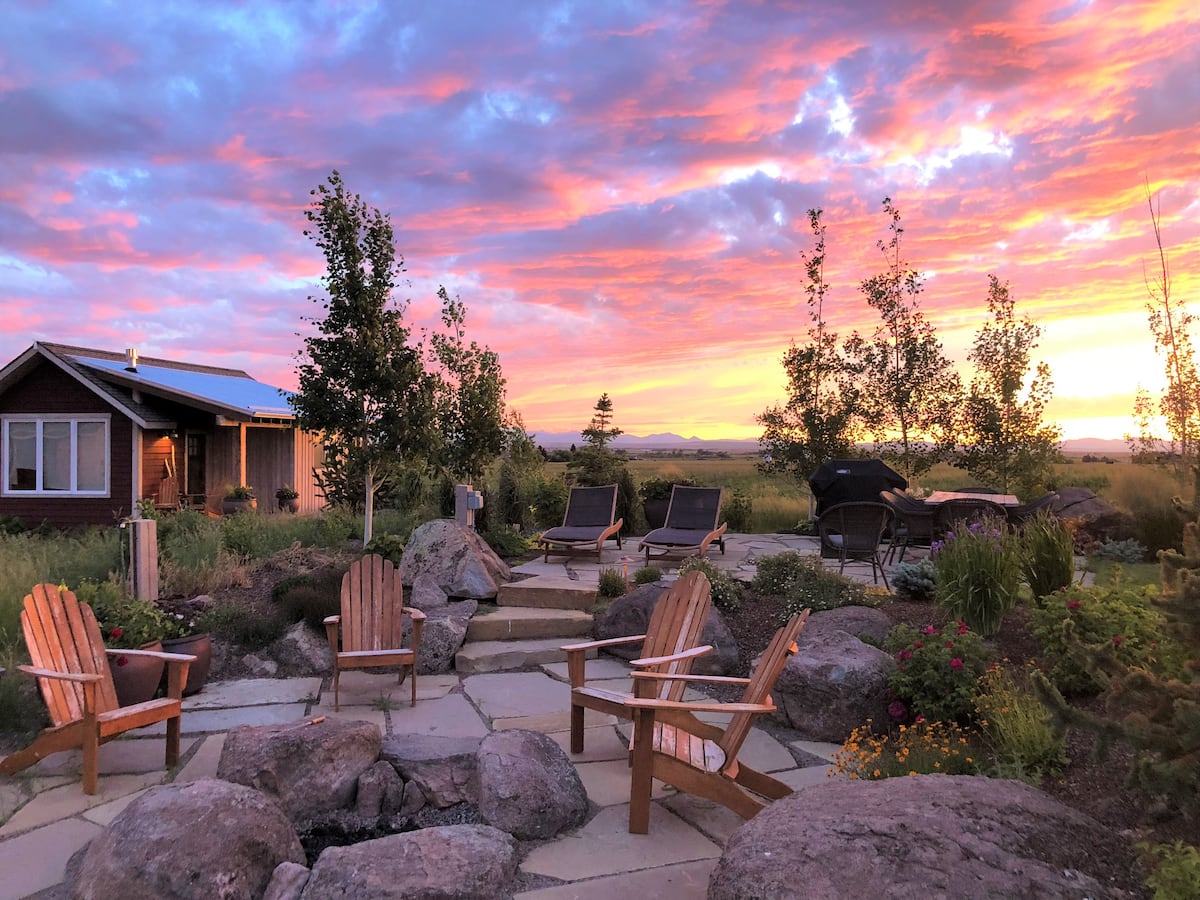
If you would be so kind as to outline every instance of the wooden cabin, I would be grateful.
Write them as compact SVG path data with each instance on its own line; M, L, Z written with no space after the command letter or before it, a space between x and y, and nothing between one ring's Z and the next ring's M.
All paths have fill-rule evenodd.
M297 430L285 391L255 380L244 371L145 357L130 349L122 353L37 342L0 370L0 516L18 516L31 526L44 522L60 527L111 523L131 514L142 497L174 504L171 494L177 490L180 504L218 512L226 489L237 484L253 486L261 513L277 512L275 490L287 484L299 492L300 512L315 512L323 505L312 474L322 462L322 444L315 435Z

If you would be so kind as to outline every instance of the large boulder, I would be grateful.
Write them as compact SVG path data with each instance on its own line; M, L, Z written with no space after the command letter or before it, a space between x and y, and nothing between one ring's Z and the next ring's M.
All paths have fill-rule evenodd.
M748 897L793 898L856 897L923 898L1102 897L1129 896L1110 879L1126 879L1134 864L1128 845L1097 822L1024 783L973 776L928 775L871 781L840 779L812 785L772 804L732 834L712 875L708 892L709 900L738 900Z
M594 629L597 640L644 634L655 606L667 587L659 582L639 586L614 601L607 609L596 616ZM738 650L735 638L718 610L714 607L709 611L699 643L713 646L713 652L695 661L692 670L694 674L713 675L726 675L735 670L738 660ZM634 643L605 648L608 653L627 660L637 659L641 654L641 643Z
M802 637L808 639L834 631L843 631L877 646L883 645L892 626L892 619L881 610L870 607L851 605L812 613L806 623Z
M405 733L397 733L385 739L381 751L381 759L389 763L407 781L406 790L413 784L417 785L427 800L441 809L462 802L477 803L479 798L477 754L482 738L450 737Z
M511 580L511 568L496 554L477 532L452 520L439 519L424 523L415 530L407 543L400 565L400 574L403 584L410 585L423 576L429 576L447 596L478 599L491 599L497 596L500 584Z
M423 626L421 643L417 651L417 671L419 675L444 674L453 670L455 656L465 641L471 615L477 607L477 601L468 600L437 607L428 612ZM404 623L403 640L406 646L410 646L411 621L406 618Z
M294 624L276 641L268 649L269 657L278 663L277 674L284 677L323 676L332 671L334 664L333 654L326 634L316 632L302 621Z
M298 722L283 725L243 726L228 732L216 771L219 778L256 788L276 799L293 822L302 823L353 804L359 777L379 759L382 740L378 726L372 723L329 718L317 723Z
M296 832L278 805L264 794L247 787L213 779L201 779L194 782L153 787L131 802L88 847L71 888L71 897L99 900L154 900L165 897L202 900L256 900L264 894L276 867L283 862L304 863L304 852Z
M387 900L391 898L426 898L442 900L487 900L512 897L517 864L516 844L511 836L487 825L449 825L393 835L348 846L327 848L318 858L301 895L302 900L325 900L334 896L346 900Z
M1116 509L1089 489L1080 487L1064 487L1058 491L1051 508L1055 515L1066 522L1071 530L1077 552L1085 554L1093 552L1099 545L1109 540L1116 541L1132 539L1137 535L1136 523L1130 514Z
M518 729L493 732L484 738L477 752L479 779L479 812L483 821L523 840L552 838L565 829L581 824L589 811L587 793L575 768L562 748L545 734Z
M810 634L807 627L798 640L798 653L789 658L776 683L773 695L777 708L776 716L812 741L843 742L854 729L870 719L879 722L886 721L888 678L896 663L890 655L844 631L818 629Z

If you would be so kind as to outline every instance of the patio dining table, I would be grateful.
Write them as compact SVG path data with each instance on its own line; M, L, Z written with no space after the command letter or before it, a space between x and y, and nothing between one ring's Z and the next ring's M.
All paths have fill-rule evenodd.
M1020 506L1020 502L1017 496L1005 494L979 494L967 492L947 491L934 491L923 501L929 506L938 506L948 501L961 499L976 500L984 500L1001 506L1010 507Z

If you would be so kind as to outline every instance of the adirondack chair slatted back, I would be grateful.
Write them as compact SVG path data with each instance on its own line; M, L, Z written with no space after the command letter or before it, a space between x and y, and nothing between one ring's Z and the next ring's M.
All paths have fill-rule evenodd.
M765 704L789 656L795 652L795 641L805 626L810 610L793 616L786 624L777 631L771 642L761 656L742 697L742 703ZM724 752L727 766L736 764L738 753L753 724L755 715L747 713L733 714L730 722L718 743Z
M97 685L97 713L119 708L99 626L90 606L78 602L72 591L60 589L52 584L39 584L25 597L21 620L27 646L33 666L61 672L99 675L103 678ZM41 677L39 684L53 724L59 726L80 719L84 712L84 689L81 684Z
M162 478L157 499L155 504L156 508L163 509L173 509L179 507L180 501L179 484L177 478L170 476Z
M711 585L702 571L692 571L675 581L656 604L647 627L646 637L642 650L642 657L651 658L675 654L699 646L703 628L711 607ZM657 683L657 699L680 700L686 688L685 681L665 681ZM689 659L670 663L658 670L665 674L682 675L690 674L693 661Z
M611 526L615 520L618 485L614 484L597 487L571 487L569 494L567 508L564 514L563 527L584 527Z
M674 485L672 491L664 527L671 529L679 529L712 531L718 528L722 498L722 488L697 487Z
M343 652L395 649L401 647L402 623L402 588L399 574L392 562L378 555L371 554L355 562L343 577L341 589L341 648Z

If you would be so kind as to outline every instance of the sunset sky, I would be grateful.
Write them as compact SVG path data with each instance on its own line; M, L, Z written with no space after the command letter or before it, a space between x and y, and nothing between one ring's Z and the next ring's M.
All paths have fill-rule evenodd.
M466 302L468 335L500 353L510 402L534 433L581 429L600 393L609 393L624 431L752 439L761 433L754 416L785 397L781 354L807 327L801 252L811 247L805 210L821 206L828 229L829 318L843 334L875 325L857 285L883 265L875 242L888 236L880 202L889 195L903 214L905 259L927 275L922 307L967 378L966 352L984 317L989 272L1009 282L1019 310L1046 328L1038 355L1052 366L1055 416L1067 437L1119 437L1128 430L1135 388L1161 389L1163 374L1146 321L1143 266L1157 262L1144 183L1159 197L1177 299L1200 298L1200 5L1194 0L1154 2L753 2L749 0L343 2L7 2L0 37L0 356L5 362L39 339L243 368L262 380L294 388L294 360L324 260L302 231L310 190L338 168L349 188L391 215L408 271L412 324L433 325L439 283Z

